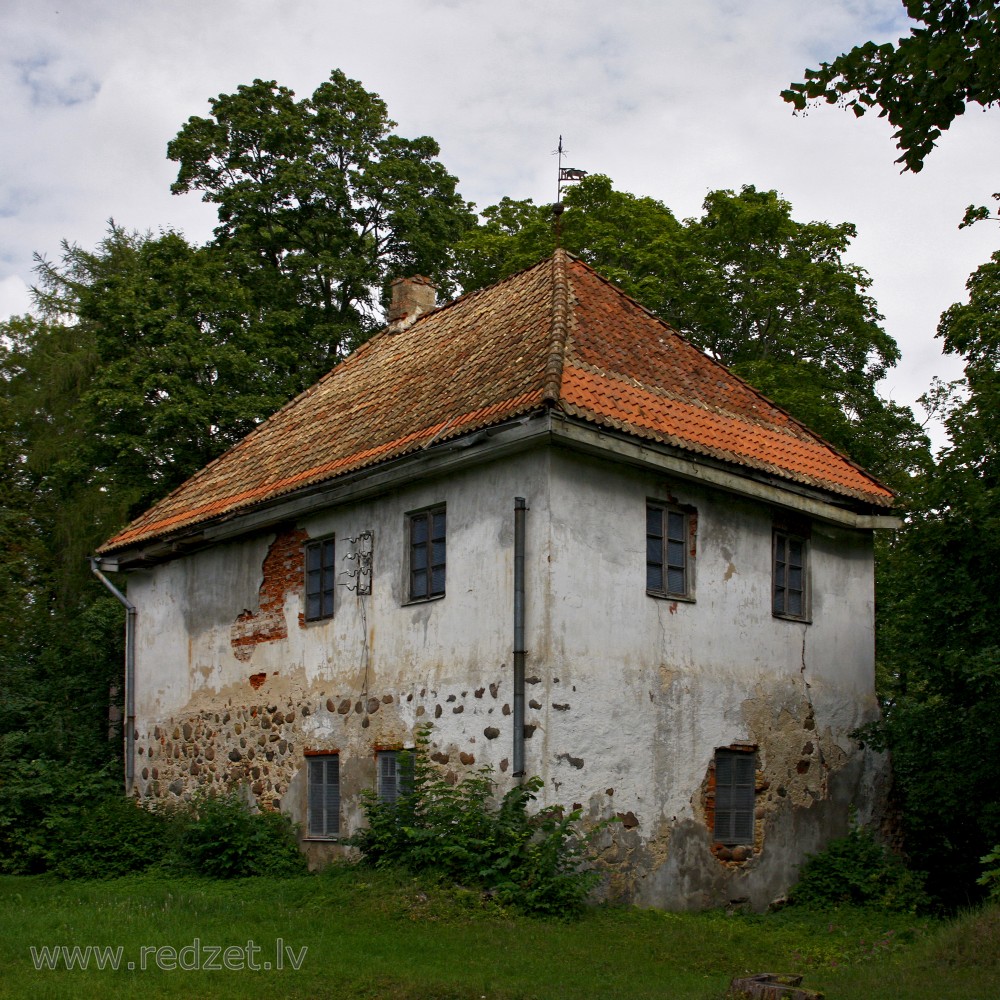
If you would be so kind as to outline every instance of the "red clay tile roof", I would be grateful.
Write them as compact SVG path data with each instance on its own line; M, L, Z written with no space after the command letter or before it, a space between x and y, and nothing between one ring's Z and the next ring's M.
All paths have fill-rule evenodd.
M310 388L101 547L102 554L162 537L417 450L431 442L440 442L551 404L582 420L878 506L891 505L889 490L575 258L559 250L555 256L490 288L469 294L422 317L402 333L381 332Z

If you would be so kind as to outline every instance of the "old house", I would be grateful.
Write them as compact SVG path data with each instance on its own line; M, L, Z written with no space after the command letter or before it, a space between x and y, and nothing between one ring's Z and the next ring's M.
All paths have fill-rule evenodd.
M360 790L393 796L417 726L430 721L433 757L447 773L492 764L503 790L523 774L541 775L548 801L581 805L589 818L622 817L602 854L611 893L643 904L690 909L744 897L760 907L785 890L804 854L845 831L851 807L866 819L879 802L882 762L848 735L877 714L873 674L873 530L890 525L890 491L576 259L560 250L554 257L499 284L435 309L433 288L419 280L398 283L390 326L230 450L102 546L96 568L125 573L134 614L129 675L128 771L135 795L161 799L244 782L263 805L280 808L302 824L304 846L318 861L361 824Z

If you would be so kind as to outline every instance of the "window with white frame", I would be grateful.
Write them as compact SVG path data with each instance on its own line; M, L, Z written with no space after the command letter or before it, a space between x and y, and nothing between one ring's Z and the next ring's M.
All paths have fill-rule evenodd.
M340 818L339 753L317 753L307 756L308 781L307 834L309 838L320 839L331 839L339 834Z
M407 515L408 529L408 568L409 572L408 597L410 601L426 600L445 595L446 545L446 508L442 505Z
M335 577L335 539L331 537L305 544L305 621L317 621L332 618L334 613Z
M692 513L677 506L653 501L646 501L646 591L652 595L688 599L693 599L693 563L691 523Z
M378 781L377 794L380 801L387 803L395 803L399 797L412 791L414 770L414 751L406 749L400 750L384 750L376 753Z
M718 748L715 754L715 788L714 841L727 845L741 845L754 844L754 805L756 770L756 752Z
M773 568L772 609L775 616L807 621L809 615L808 572L808 540L805 535L776 528L773 533Z

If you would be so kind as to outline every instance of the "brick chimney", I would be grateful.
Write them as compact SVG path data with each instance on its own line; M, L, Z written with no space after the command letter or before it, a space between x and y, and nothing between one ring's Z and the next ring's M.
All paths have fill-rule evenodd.
M389 329L391 333L398 333L407 328L422 315L433 310L436 304L436 288L428 278L420 275L398 278L391 283L391 302L388 313Z

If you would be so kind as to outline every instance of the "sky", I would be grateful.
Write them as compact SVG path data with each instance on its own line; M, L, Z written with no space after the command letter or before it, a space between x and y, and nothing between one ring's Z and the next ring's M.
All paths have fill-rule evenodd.
M1000 229L990 222L958 230L966 205L989 203L993 190L1000 112L970 111L945 134L920 174L901 174L888 123L825 106L795 116L778 92L817 64L867 40L893 41L909 29L899 0L533 0L0 0L0 319L30 310L34 254L57 260L62 240L92 249L105 233L109 219L130 230L179 229L194 243L210 239L216 215L196 194L170 195L177 166L166 158L166 145L190 116L207 116L209 99L257 79L274 80L305 98L337 67L385 100L402 136L432 135L440 144L442 164L459 179L461 194L482 209L507 196L550 203L556 197L556 146L562 134L567 165L611 176L617 189L660 199L680 218L697 217L707 192L751 185L780 192L799 221L853 222L859 230L849 258L868 272L886 329L900 345L903 359L879 388L884 396L913 407L934 376L958 378L961 360L943 355L934 334L942 310L965 297L965 279L1000 246Z

